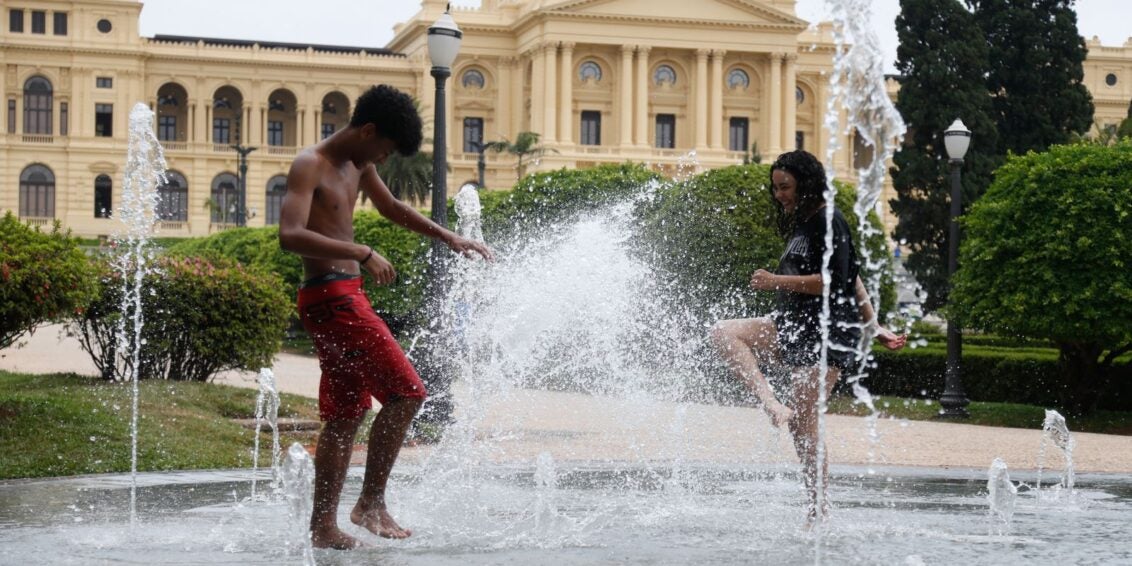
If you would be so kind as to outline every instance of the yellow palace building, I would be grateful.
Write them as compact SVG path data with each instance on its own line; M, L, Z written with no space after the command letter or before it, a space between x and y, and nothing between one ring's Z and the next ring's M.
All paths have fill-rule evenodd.
M247 203L250 226L277 224L287 169L297 151L347 125L355 97L370 84L388 83L418 98L428 124L435 86L427 53L425 30L443 14L445 1L423 0L417 16L395 27L395 36L384 49L174 36L140 37L137 24L143 5L135 0L4 0L0 25L0 85L6 102L0 124L0 211L12 211L31 224L47 225L55 218L81 236L103 236L116 231L111 215L123 183L129 109L139 100L151 106L169 167L168 182L159 189L162 236L200 236L234 223L239 161L233 145L258 148L247 159ZM478 144L536 131L549 151L527 172L634 160L671 174L688 164L701 169L740 163L754 143L764 158L798 146L821 155L827 142L820 130L834 48L830 25L812 27L795 15L794 0L483 0L481 7L452 12L465 37L448 83L447 144L450 160L450 190L475 177ZM1091 42L1085 82L1095 96L1100 126L1120 122L1132 97L1132 45L1109 49ZM486 186L501 189L515 183L517 165L514 156L487 153ZM845 138L833 160L839 175L846 175L860 148ZM895 223L882 205L887 225Z

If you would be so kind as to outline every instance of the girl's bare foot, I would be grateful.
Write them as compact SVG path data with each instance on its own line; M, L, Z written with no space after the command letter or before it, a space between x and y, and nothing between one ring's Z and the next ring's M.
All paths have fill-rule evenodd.
M316 548L328 548L340 550L350 550L362 546L361 542L357 539L343 532L335 526L311 531L311 538L312 546Z
M383 538L400 539L408 538L412 534L411 530L401 528L390 515L384 505L364 512L360 507L356 506L351 513L351 521L356 524Z
M773 426L780 428L787 424L794 415L794 411L780 403L776 402L772 404L765 404L764 408L771 420Z

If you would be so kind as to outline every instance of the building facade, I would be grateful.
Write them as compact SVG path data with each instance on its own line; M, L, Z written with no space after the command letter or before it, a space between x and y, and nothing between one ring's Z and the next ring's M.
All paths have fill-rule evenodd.
M167 36L141 37L137 27L142 4L134 0L5 0L0 31L0 87L7 107L0 124L0 211L10 210L32 224L46 225L56 218L80 236L110 235L118 228L111 216L123 181L129 110L139 100L155 111L154 129L165 148L169 180L159 189L162 236L200 236L235 223L239 165L235 146L252 147L246 176L248 225L277 224L287 169L297 151L347 125L355 98L372 83L389 83L419 99L429 130L435 83L429 72L426 32L446 8L444 0L423 0L417 16L396 26L394 39L381 49ZM537 132L548 151L525 171L636 161L670 174L740 163L752 149L766 159L797 146L823 156L829 141L820 133L834 51L831 26L813 27L796 17L793 0L483 0L481 7L452 12L465 37L447 85L447 144L451 167L449 192L475 176L481 143L515 139L522 132ZM1132 47L1115 50L1091 45L1086 80L1098 102L1098 121L1122 116L1132 93ZM516 181L518 164L513 155L486 153L486 186L505 189ZM833 160L838 174L846 175L855 158L869 154L851 139L842 139ZM886 225L895 223L882 205Z

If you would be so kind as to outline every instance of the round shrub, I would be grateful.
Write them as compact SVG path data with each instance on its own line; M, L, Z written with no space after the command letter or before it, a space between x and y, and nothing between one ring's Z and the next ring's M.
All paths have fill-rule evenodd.
M639 164L608 164L586 169L566 169L530 175L524 178L509 192L488 191L481 194L485 235L489 241L498 242L517 234L543 230L570 220L579 214L621 201L641 193L649 184L661 180L660 175Z
M95 273L92 264L78 246L78 240L61 230L58 222L46 233L26 225L8 211L0 221L0 348L8 347L25 333L33 331L40 324L69 317L81 311L92 297L92 282Z
M274 354L278 351L292 308L277 276L248 269L232 261L188 257L166 256L158 260L155 267L143 276L143 323L138 378L204 381L219 372L232 369L254 370L271 365ZM121 309L122 287L121 277L104 266L103 276L97 286L97 296L88 310L73 320L71 326L103 375L111 379L124 379L130 374L123 353L115 351L115 335L123 314ZM127 323L127 335L133 335L131 315Z
M775 211L767 193L770 165L750 164L709 170L686 181L661 187L652 198L641 203L637 210L642 235L638 248L660 272L676 294L705 312L714 307L722 310L710 316L746 316L767 311L773 298L770 293L757 293L749 289L750 276L757 269L774 270L786 244L775 228ZM882 291L878 307L880 314L890 311L895 303L895 292L888 266L888 251L879 219L871 212L868 220L875 230L864 243L875 266L869 266L861 256L862 280L879 270L882 278ZM860 256L861 237L857 218L853 210L854 194L851 186L835 182L838 189L836 205L848 222Z
M1011 157L996 173L994 182L962 221L965 229L952 295L951 316L958 316L964 325L1006 335L1050 340L1058 345L1066 388L1060 404L1073 412L1085 412L1095 407L1117 381L1129 378L1129 367L1116 362L1132 348L1132 140L1109 146L1090 144L1052 146L1045 152Z
M285 291L292 300L296 298L298 285L302 280L302 266L300 258L296 255L281 249L278 243L278 226L270 226L261 228L236 228L224 230L206 237L183 240L167 248L168 255L213 258L220 257L235 261L252 269L273 273L280 277L286 287Z

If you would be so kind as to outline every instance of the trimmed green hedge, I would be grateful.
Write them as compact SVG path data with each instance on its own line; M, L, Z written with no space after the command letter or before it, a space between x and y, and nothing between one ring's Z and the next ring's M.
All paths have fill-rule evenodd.
M95 273L85 255L79 247L79 240L62 230L57 220L50 231L46 233L25 224L8 211L0 220L0 348L8 347L26 332L32 331L40 324L69 317L82 310L93 296L92 289Z
M972 400L1031 404L1049 407L1060 407L1071 387L1062 375L1057 350L1037 348L1012 349L983 347L970 347L965 343L961 361L962 386L967 397ZM943 393L947 353L945 346L931 346L894 352L877 349L872 352L877 365L863 382L872 394L908 397L926 397L936 399ZM1100 403L1100 408L1115 410L1132 410L1132 379L1116 380L1113 387ZM1132 364L1126 364L1120 369L1125 373L1132 371Z
M608 164L586 169L564 169L525 176L511 191L485 191L480 194L483 210L483 229L488 242L500 242L520 233L543 230L567 222L578 215L629 198L642 192L649 183L660 182L661 176L640 164ZM450 212L450 219L456 217Z
M138 375L140 379L165 379L182 381L206 381L219 372L231 369L255 370L271 366L274 355L279 349L289 315L293 311L277 276L250 270L231 260L165 256L143 278L142 306L144 315ZM118 380L126 379L129 373L117 363L115 336L121 319L122 279L105 265L105 276L97 286L98 297L83 314L74 318L71 327L103 376ZM127 320L126 332L133 337L132 321Z
M398 277L393 285L383 287L375 285L366 276L364 289L375 309L396 334L411 324L423 298L425 262L427 243L422 237L389 221L373 210L358 210L354 217L355 241L369 246L389 260L397 271ZM219 257L237 261L253 270L274 274L280 277L284 290L293 305L303 276L302 264L299 256L281 249L278 240L278 227L271 226L262 228L237 228L222 231L207 237L184 240L170 247L166 253L177 256Z
M701 310L724 302L723 316L746 316L767 311L773 298L771 293L753 293L749 287L750 274L759 269L775 269L786 243L777 233L774 209L767 188L770 165L751 164L709 170L685 182L669 184L660 188L652 199L642 202L637 210L642 236L638 249L661 271L663 280L672 282L675 293ZM837 182L836 205L848 221L855 243L861 244L858 220L853 210L854 194L851 186ZM869 222L876 232L864 242L874 262L879 261L886 267L889 253L879 218L870 213ZM884 268L879 312L891 312L895 304L895 290L889 269ZM869 270L862 257L862 278L867 280Z

